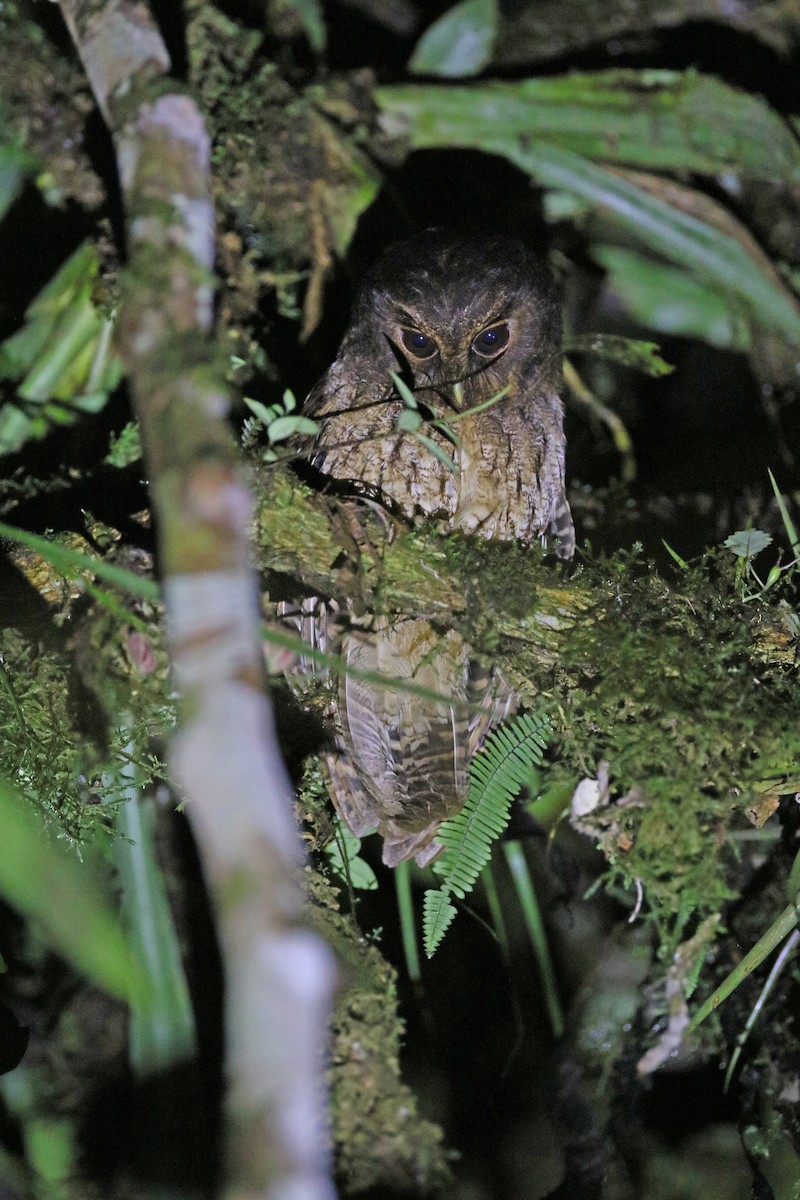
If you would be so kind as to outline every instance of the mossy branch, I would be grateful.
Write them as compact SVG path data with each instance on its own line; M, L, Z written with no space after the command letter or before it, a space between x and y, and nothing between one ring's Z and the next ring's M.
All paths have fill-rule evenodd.
M257 539L261 563L283 574L268 581L276 595L297 596L299 587L339 600L346 611L412 614L458 630L483 662L499 667L524 704L550 715L559 744L556 786L571 791L584 779L597 801L575 824L603 848L614 884L646 896L668 956L691 918L719 912L732 895L722 847L753 819L764 791L775 798L794 790L800 745L796 717L796 676L800 660L796 621L783 583L783 598L771 591L748 605L733 555L724 547L678 569L664 552L663 573L634 550L594 563L588 555L568 570L519 545L494 544L437 531L434 525L394 528L370 503L318 494L278 468L265 472L258 483Z
M607 596L593 597L581 581L566 577L563 567L543 559L541 553L517 544L486 542L459 534L441 535L432 523L418 529L395 523L366 501L316 493L284 467L259 468L255 537L260 567L273 577L276 593L297 585L350 606L354 611L411 613L458 627L477 652L504 659L498 641L513 639L517 646L513 658L532 654L538 663L553 664L562 634L597 603L607 603ZM275 580L276 575L288 577L292 582Z

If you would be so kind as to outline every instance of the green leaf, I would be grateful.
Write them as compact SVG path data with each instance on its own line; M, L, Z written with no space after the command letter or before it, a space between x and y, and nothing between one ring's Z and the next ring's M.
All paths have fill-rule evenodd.
M782 494L772 470L768 467L768 473L775 498L794 557L800 559L800 537L790 515Z
M139 461L142 455L141 439L138 421L129 421L123 428L118 435L111 435L109 449L103 461L108 465L121 469Z
M325 847L325 853L335 874L356 890L377 890L378 882L374 872L368 863L360 857L361 839L357 836L337 817L335 822L336 832L334 839Z
M413 86L380 87L376 92L383 127L392 135L410 135L415 146L481 144L501 134L510 142L526 139L546 141L592 160L665 172L684 171L712 177L727 173L794 184L800 181L800 147L784 119L759 98L731 87L718 79L692 71L680 72L645 69L579 73L509 82L487 82L467 87Z
M296 413L297 402L292 390L285 389L281 402L267 406L256 400L244 396L244 401L256 418L266 429L268 440L271 446L298 434L315 434L319 432L319 426L317 422Z
M444 878L445 885L463 900L489 859L493 842L507 825L512 799L528 781L532 763L540 764L550 726L546 718L532 714L522 714L494 731L479 754L470 763L470 790L464 809L440 826L436 839L445 847L445 852L434 864L434 871Z
M413 410L417 410L418 406L414 393L397 372L390 371L390 376L397 392L400 398L407 407Z
M540 792L535 787L531 788L533 798L524 803L524 809L536 822L540 827L548 832L553 829L564 813L570 809L571 803L575 790L575 780L569 780L554 784Z
M563 1036L565 1025L559 997L556 974L549 948L546 931L522 845L519 841L506 841L503 848L522 910L526 926L541 974L544 998L554 1036L557 1040Z
M429 959L437 949L455 916L457 911L449 898L449 893L445 887L437 889L427 889L424 895L423 911L424 945L426 955Z
M746 351L750 344L750 334L739 303L730 304L724 293L694 278L684 270L658 262L629 250L610 246L595 246L591 251L593 257L608 271L612 288L621 298L631 314L639 321L667 334L699 338L716 347Z
M421 433L416 433L416 438L428 451L450 471L454 474L458 472L458 468L457 464L451 456L437 443L433 439L426 435Z
M325 50L327 42L327 35L322 8L320 0L281 0L282 5L294 13L308 40L310 46L315 54L322 54Z
M634 234L652 249L692 272L697 277L718 286L733 299L738 299L747 306L750 319L765 327L784 334L794 345L800 343L800 310L791 294L771 277L759 271L753 259L737 241L695 217L682 212L630 182L567 151L543 144L532 144L524 149L509 150L506 157L545 185L573 190L604 210L622 228ZM493 147L484 147L503 153L502 145L498 143Z
M447 421L437 421L433 424L438 428L445 426L449 427L468 417L485 410L491 407L511 393L511 385L507 384L489 397L466 409L461 409L456 413L448 416ZM462 385L458 383L453 386L458 405L462 403L463 397L460 391ZM451 429L448 436L453 437Z
M316 434L319 430L318 423L304 416L294 414L276 418L269 425L267 429L268 441L272 444L282 441L296 434Z
M723 545L734 553L738 557L750 559L758 554L772 543L772 537L764 531L751 529L738 531L732 534L724 541Z
M672 372L675 368L660 356L660 347L655 343L615 335L597 334L588 334L565 337L564 349L568 352L591 352L601 358L613 361L653 377L660 377Z
M266 406L261 402L248 397L243 397L244 402L259 421L267 428L270 424L281 411L281 407L277 405Z
M141 796L135 781L128 791L128 798L117 815L117 827L122 836L114 841L114 858L117 865L121 889L122 914L130 946L147 971L149 1003L145 1006L132 1005L130 1024L130 1059L132 1067L141 1075L164 1069L179 1061L193 1057L196 1049L194 1018L177 932L169 905L164 877L158 863L155 841L155 800ZM132 760L137 755L132 747Z
M689 1025L690 1031L695 1029L764 961L791 932L798 923L798 909L793 902L783 910L759 941L751 949L695 1014Z
M400 431L407 432L417 432L421 426L423 422L422 416L419 412L412 409L404 409L398 416L394 426Z
M689 568L687 562L662 538L662 544L667 552L679 568L683 570L688 570Z
M135 962L117 919L87 867L71 854L63 842L56 842L31 810L30 804L7 782L0 780L0 893L24 916L39 923L52 946L95 983L122 999L147 994L144 977Z
M505 86L493 85L446 89L434 85L377 90L376 98L384 113L383 127L398 135L404 132L413 148L465 147L503 156L548 189L571 193L598 209L621 230L702 281L721 291L729 304L741 303L749 320L782 334L793 344L800 344L800 309L791 293L773 276L759 269L758 264L734 238L686 213L624 178L572 150L570 137L547 139L531 134L535 105L528 99L516 118L508 108Z
M449 78L469 77L480 73L491 61L498 30L499 16L497 0L462 0L431 25L421 37L408 64L408 69L412 74L431 75Z
M423 929L426 954L430 957L440 942L456 911L447 898L452 894L464 899L489 860L493 844L500 836L508 823L512 800L529 781L533 764L541 764L550 724L546 717L535 714L522 714L494 731L470 764L470 791L462 811L440 825L436 838L445 851L433 865L433 869L442 879L440 890L426 893Z

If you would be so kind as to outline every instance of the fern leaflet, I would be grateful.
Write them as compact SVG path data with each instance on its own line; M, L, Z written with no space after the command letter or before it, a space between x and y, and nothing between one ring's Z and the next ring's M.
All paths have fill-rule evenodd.
M450 901L448 892L442 888L426 890L424 898L423 922L425 950L427 957L431 957L442 940L456 914L456 908Z
M470 791L463 810L440 826L436 838L446 849L434 866L434 871L443 878L439 889L427 891L425 895L423 928L425 951L429 958L440 943L455 914L455 909L449 898L452 893L462 900L471 891L478 876L489 860L493 843L503 832L508 822L512 799L528 781L532 764L541 764L551 724L546 716L524 713L495 731L470 764Z

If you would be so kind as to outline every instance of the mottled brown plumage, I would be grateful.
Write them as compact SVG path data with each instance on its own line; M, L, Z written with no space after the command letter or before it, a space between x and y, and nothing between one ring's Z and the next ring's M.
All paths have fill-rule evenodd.
M521 243L494 235L466 238L437 229L390 248L365 278L337 358L309 396L305 410L321 427L308 452L312 463L326 475L352 484L355 492L379 497L407 519L423 515L482 538L553 541L560 557L572 556L575 535L564 489L564 440L560 388L560 313L553 284L538 260ZM392 864L414 855L422 863L434 857L437 824L460 809L466 797L468 760L514 700L503 680L476 669L463 638L453 631L437 633L429 621L406 616L361 622L342 636L341 651L349 666L407 680L452 699L441 703L342 674L339 694L337 752L328 757L328 771L335 803L350 827L359 834L376 825L385 838L384 860ZM455 462L452 470L412 432L397 429L407 407L391 381L392 370L409 385L425 424L418 429ZM448 421L457 444L430 421Z

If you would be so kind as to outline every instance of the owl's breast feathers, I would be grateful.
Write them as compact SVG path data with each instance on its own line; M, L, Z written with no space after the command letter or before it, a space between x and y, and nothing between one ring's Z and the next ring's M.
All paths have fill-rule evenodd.
M412 520L419 515L438 518L467 533L496 540L520 540L528 544L553 539L559 557L570 558L575 550L574 530L565 488L563 421L560 398L553 387L532 396L520 390L518 380L499 377L510 392L479 412L468 413L488 400L486 386L468 378L462 386L461 411L431 388L419 389L420 403L452 429L452 439L431 423L420 430L442 453L438 457L413 433L396 428L405 407L386 377L361 381L357 397L343 375L342 364L338 361L310 394L304 410L321 426L308 451L313 465L324 475L383 495L400 514ZM452 460L452 469L441 459Z

